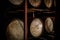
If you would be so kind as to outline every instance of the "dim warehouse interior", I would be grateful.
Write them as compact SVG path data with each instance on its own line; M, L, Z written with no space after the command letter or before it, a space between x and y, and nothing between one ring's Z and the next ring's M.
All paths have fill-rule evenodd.
M0 40L55 40L56 36L56 0L2 0L1 4L2 4L0 7L1 7L0 11L1 9L0 18L1 18L0 21L0 33L1 31L0 36L1 37Z
M33 12L28 14L28 40L37 40L38 39L38 40L54 40L55 37L55 29L56 29L56 26L55 26L55 17L54 16L56 15L53 13L52 14L45 14L45 13L42 13L40 14L39 12L35 12L34 13ZM46 28L47 26L44 26L49 24L45 24L46 21L47 19L50 20L51 23L53 24L50 26L49 27L53 27L50 29L50 28ZM37 19L39 19L41 22L43 26L42 26L42 28L39 29L41 29L39 34L39 31L36 30L39 28L39 26L36 26L39 21ZM52 31L48 31L52 29ZM32 21L36 20L35 22ZM35 30L35 31L32 31L32 30ZM35 16L33 14L35 14ZM33 25L35 25L34 27ZM32 27L32 29L30 29ZM35 34L36 32L37 34ZM34 34L36 35L34 36ZM43 31L41 32L41 31ZM47 22L48 22L48 21ZM33 24L32 24L33 23ZM40 24L41 25L41 24ZM32 26L31 25L32 25ZM49 30L48 29L49 29ZM32 31L32 32L31 31ZM34 32L35 32L35 33ZM30 35L29 35L30 34Z
M10 37L8 36L9 34L8 33L11 33L6 31L10 31L8 30L9 24L11 26L14 27L13 25L14 25L14 22L15 22L15 25L17 27L18 24L21 24L21 23L19 23L19 19L21 21L24 23L24 15L23 15L24 13L23 12L20 12L16 14L16 13L7 13L1 16L2 19L1 19L1 27L0 28L1 28L1 36L2 38L1 38L2 40L7 40L7 37ZM14 39L8 39L8 40L14 40ZM17 21L18 23L16 23ZM21 27L24 28L22 26ZM10 34L10 35L12 35ZM21 14L20 13L21 13ZM17 24L17 25L16 24ZM13 29L14 29L14 28ZM10 29L11 30L11 29ZM19 30L19 29L18 30ZM12 32L12 31L11 31ZM15 33L16 33L16 32Z

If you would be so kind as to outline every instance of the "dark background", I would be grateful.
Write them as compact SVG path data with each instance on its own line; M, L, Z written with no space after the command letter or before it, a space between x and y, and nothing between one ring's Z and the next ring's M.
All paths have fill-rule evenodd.
M45 21L47 17L50 17L52 19L53 23L54 27L53 25L54 28L54 32L55 31L56 31L56 27L55 22L56 24L55 20L56 22L55 17L56 16L55 13L48 14L46 13L38 12L34 12L35 15L34 19L33 17L33 13L33 12L28 14L28 40L38 40L36 39L41 40L54 40L56 35L56 33L55 32L53 34L49 33L45 30ZM36 18L38 18L42 20L43 24L43 31L42 35L36 38L31 35L30 30L30 26L31 22ZM51 35L55 37L54 38L50 36L47 35ZM54 18L52 18L52 17L53 17Z
M8 26L11 21L15 19L19 19L23 21L24 23L24 16L25 18L24 13L24 1L23 2L21 5L17 6L12 4L7 0L1 0L0 3L0 40L7 40L6 33L7 26ZM15 11L17 10L23 10L23 11Z
M29 1L28 1L28 9L34 8L34 9L43 9L44 11L34 11L34 12L28 12L28 40L56 40L56 31L57 31L57 27L56 27L56 17L57 15L56 15L56 7L54 6L54 0L53 0L53 4L52 5L51 8L47 8L44 3L44 0L42 0L42 2L41 5L39 7L34 7L29 3ZM30 25L31 23L35 18L38 18L41 19L43 21L43 32L42 35L36 38L31 35L31 33L30 33ZM51 17L54 17L52 18L54 29L55 32L53 34L49 33L45 30L45 24L44 24L47 17L50 17L51 18ZM50 36L47 35L51 35L54 36L54 38ZM45 9L51 10L50 11L47 11ZM33 18L33 14L36 16ZM55 11L54 13L53 11ZM47 12L49 12L48 14ZM51 13L50 12L51 12Z
M24 6L24 2L21 5L17 6L10 3L8 0L2 0L0 1L0 40L7 40L7 38L6 38L6 29L9 23L11 22L11 20L15 19L15 18L18 18L21 19L22 21L24 21L24 12L21 12L21 11L15 11L21 9L21 10L24 10L24 8L25 6ZM47 40L51 40L51 37L48 36L49 34L46 32L46 30L44 29L45 32L43 32L43 34L39 37L38 38L33 37L30 32L29 28L32 21L34 18L33 18L33 13L31 12L31 13L28 13L28 33L29 35L28 35L28 40L44 40L47 39ZM51 13L51 14L44 13L39 11L36 11L34 13L35 14L35 18L39 18L39 19L42 19L44 23L46 17L54 17L55 19L54 19L54 30L55 30L55 33L54 34L51 34L55 36L54 40L56 40L56 35L55 35L57 30L58 30L57 27L58 26L56 22L56 20L58 21L59 18L57 17L57 15L56 15L57 13ZM36 7L36 9L49 9L45 5L43 1L43 0L42 1L41 5L39 7ZM49 10L51 10L51 11L56 11L56 7L54 7L54 5L52 5L52 7ZM35 7L33 7L32 5L30 5L29 1L27 0L28 1L28 8L35 8ZM46 34L45 33L46 32ZM40 38L40 37L42 37ZM30 39L31 38L31 39ZM41 39L42 38L42 39Z

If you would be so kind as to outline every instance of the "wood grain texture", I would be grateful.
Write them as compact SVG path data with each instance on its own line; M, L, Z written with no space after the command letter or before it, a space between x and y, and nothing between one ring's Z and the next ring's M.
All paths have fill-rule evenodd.
M9 0L12 4L16 5L20 5L24 0Z
M47 32L52 32L53 30L53 22L51 18L49 17L48 17L45 22L45 28Z
M22 21L20 20L14 20L8 25L7 30L7 36L8 40L23 40L24 38L24 25Z
M39 19L34 19L31 24L30 29L31 34L35 37L37 37L41 35L43 29L43 25L41 20Z
M52 5L52 0L44 0L44 2L46 6L46 7L50 8Z
M41 0L29 0L30 4L35 7L37 7L41 4Z

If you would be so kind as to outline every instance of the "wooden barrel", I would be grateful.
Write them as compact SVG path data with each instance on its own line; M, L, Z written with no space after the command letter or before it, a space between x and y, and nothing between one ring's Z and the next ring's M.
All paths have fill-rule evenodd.
M53 7L52 6L52 4L53 0L44 0L44 2L47 8Z
M39 37L42 33L43 28L43 24L41 20L41 19L36 18L36 19L33 20L30 26L30 31L32 35L32 36L37 37Z
M10 40L23 40L24 38L24 25L22 21L20 20L16 19L12 21L11 21L7 28L7 33L6 31L7 37L7 39Z
M45 21L45 28L48 33L52 32L53 30L53 22L51 18L49 16Z
M41 4L41 0L29 0L29 2L33 7L37 7Z
M20 5L24 0L9 0L12 4L16 5Z

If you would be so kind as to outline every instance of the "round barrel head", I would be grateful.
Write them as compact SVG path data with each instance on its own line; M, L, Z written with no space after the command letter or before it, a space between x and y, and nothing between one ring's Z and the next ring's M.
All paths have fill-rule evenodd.
M23 1L24 0L9 0L12 4L16 5L20 5Z
M44 2L46 6L46 7L50 8L52 5L52 0L44 0Z
M45 28L48 33L53 31L53 22L51 18L49 17L48 17L45 22Z
M41 20L37 18L33 20L30 26L30 31L32 35L32 36L37 37L39 37L41 34L43 29L43 25Z
M29 2L33 7L37 7L41 4L41 0L29 0Z
M14 19L16 20L11 21L7 28L7 33L6 31L7 37L7 39L10 40L23 40L24 38L24 25L22 21L20 20Z

